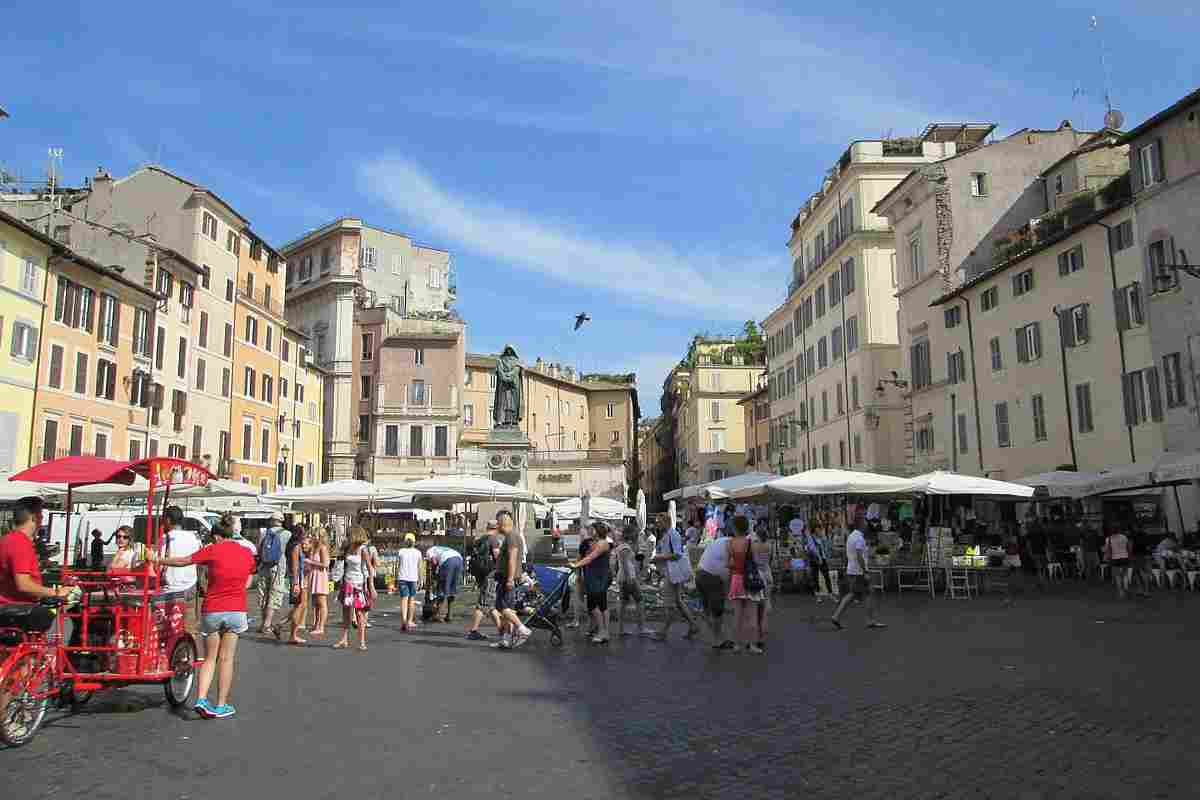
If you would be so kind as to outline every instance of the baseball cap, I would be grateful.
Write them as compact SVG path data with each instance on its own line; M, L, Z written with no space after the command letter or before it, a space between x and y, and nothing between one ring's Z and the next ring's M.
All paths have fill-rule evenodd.
M404 540L408 543L415 543L416 539L415 535L412 532L405 534Z
M284 518L282 512L278 511L272 511L270 518L273 521L278 521L282 522Z

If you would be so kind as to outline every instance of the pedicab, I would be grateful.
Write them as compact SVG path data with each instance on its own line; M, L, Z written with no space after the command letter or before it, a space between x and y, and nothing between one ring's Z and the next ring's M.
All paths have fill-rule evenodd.
M156 457L130 462L83 456L51 460L14 475L11 479L66 487L66 519L61 584L72 587L71 596L38 602L0 605L0 739L11 746L21 746L34 738L44 719L51 699L64 707L78 708L98 690L139 685L161 685L172 709L185 705L191 696L200 659L197 639L185 627L188 593L166 591L161 569L146 563L128 570L95 571L72 563L71 530L72 489L101 484L133 485L139 477L148 480L144 544L150 552L163 552L168 545L155 508L166 508L172 488L205 485L212 476L206 468L178 458Z

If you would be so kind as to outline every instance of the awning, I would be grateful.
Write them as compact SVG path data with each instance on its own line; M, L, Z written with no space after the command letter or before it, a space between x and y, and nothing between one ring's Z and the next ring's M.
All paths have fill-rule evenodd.
M637 516L637 511L616 500L603 497L590 497L589 516L593 519L615 521ZM580 517L582 509L582 498L571 498L552 505L551 509L559 520L574 520Z
M1039 499L1059 498L1078 499L1090 494L1090 487L1099 477L1099 473L1089 472L1079 472L1064 470L1057 470L1024 477L1016 480L1015 483L1031 487L1035 490L1035 497Z
M936 495L967 495L1027 498L1034 494L1034 488L1029 486L943 471L935 471L912 479L914 491Z
M477 475L457 474L432 477L383 488L394 494L412 495L411 504L423 507L447 508L460 503L494 501L498 502L545 503L544 498L532 491Z
M737 493L748 488L757 488L762 489L767 483L780 477L774 473L755 472L737 475L714 481L691 485L670 491L663 495L664 500L701 498L708 499L727 499L744 496Z
M779 496L851 495L860 494L903 495L914 492L914 482L910 479L872 473L833 469L813 469L771 481L764 486L768 494ZM733 498L752 497L762 494L763 487L754 486L732 493Z
M1177 453L1167 452L1156 462L1153 472L1155 479L1160 483L1167 483L1200 480L1200 452L1184 453Z

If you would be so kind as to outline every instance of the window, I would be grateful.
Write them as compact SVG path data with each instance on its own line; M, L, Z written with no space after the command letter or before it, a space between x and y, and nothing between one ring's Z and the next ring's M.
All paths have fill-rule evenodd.
M613 419L615 416L615 402L609 401L606 406L606 419Z
M846 466L846 441L840 438L838 443L839 457L839 466Z
M828 366L829 360L828 341L826 337L821 337L818 341L817 347L818 361L818 368L822 369Z
M1007 402L995 403L995 412L997 443L998 447L1009 447L1011 443L1010 436L1008 410L1008 406Z
M1164 175L1162 163L1161 142L1155 141L1138 148L1139 177L1143 188L1150 187L1164 180Z
M914 281L918 280L924 273L924 266L923 251L920 236L920 231L910 238L908 243L909 261L911 279Z
M97 359L96 388L96 397L111 401L115 399L115 392L117 367L115 363L106 359Z
M369 269L375 269L376 263L377 252L375 247L363 245L361 249L360 255L361 267Z
M425 364L425 351L423 347L414 347L414 365L421 366Z
M363 333L361 336L361 361L369 361L373 360L373 333Z
M261 431L260 454L260 463L270 463L270 428L264 427Z
M226 357L230 357L232 355L233 333L233 323L226 323L223 346L223 353Z
M211 284L211 270L208 265L203 265L200 278L202 290L210 290Z
M1016 329L1016 342L1018 362L1027 363L1040 359L1042 352L1041 344L1040 323L1034 322Z
M862 463L862 458L861 435L858 433L854 433L853 438L853 457L854 463Z
M1014 298L1020 296L1032 291L1034 287L1034 277L1032 269L1027 269L1013 276L1012 281L1012 289Z
M1055 176L1054 185L1054 190L1056 195L1063 193L1064 189L1064 183L1063 176L1061 173Z
M273 327L269 324L265 326L265 348L267 352L273 352Z
M186 378L187 364L187 337L180 337L179 342L177 364L177 376L181 379Z
M842 292L844 296L848 296L854 293L856 284L855 259L851 258L845 261L841 267L842 275Z
M385 432L384 455L389 456L399 456L399 426L395 425L385 425Z
M117 347L119 342L119 306L115 297L107 294L100 294L98 338L101 343L105 343L113 347Z
M1088 304L1081 304L1068 309L1060 313L1060 326L1064 347L1074 347L1087 343L1089 336Z
M1117 325L1119 330L1127 330L1133 327L1144 325L1144 316L1143 301L1140 282L1134 282L1117 290L1114 302L1117 318Z
M934 439L932 425L925 425L915 430L914 435L914 446L916 451L922 453L928 453L933 451L934 447Z
M192 458L197 461L201 458L203 431L202 427L198 425L194 425L193 429L192 446Z
M320 270L321 274L325 274L331 271L333 260L333 255L334 251L332 246L326 246L322 248L320 260Z
M982 292L981 297L981 309L985 312L995 309L998 305L998 287L992 286Z
M360 399L368 402L371 398L371 376L360 376Z
M1090 384L1084 383L1075 385L1076 412L1078 433L1088 433L1094 431Z
M816 369L815 348L811 346L807 348L805 357L806 359L806 367L805 371L807 375L812 375Z
M217 221L214 216L207 212L202 212L202 233L213 241L217 241L218 236Z
M156 332L155 362L155 366L158 371L164 371L165 355L166 350L165 345L166 329L159 327Z
M137 439L130 439L129 444L129 460L134 461L141 460L141 441Z
M714 422L721 422L720 401L712 401L711 406L711 420Z
M434 289L440 289L442 284L442 275L439 268L432 266L429 268L428 287Z
M857 316L852 316L846 319L845 328L845 348L847 354L855 352L858 348L859 344L857 325Z
M1047 437L1044 402L1043 394L1036 394L1031 396L1031 410L1033 421L1034 437L1036 441L1045 441Z
M821 394L822 416L822 422L828 422L829 418L829 409L828 394L827 390L823 390Z
M245 326L244 341L254 345L258 345L258 322L257 318L248 315L245 319Z
M82 424L73 424L70 429L69 448L69 455L74 456L78 456L82 455L83 432L84 430Z
M262 377L262 400L266 403L273 403L273 378L269 375L264 374Z
M84 353L77 353L75 375L75 385L74 390L76 394L83 395L87 393L88 355Z
M830 275L828 283L829 301L830 308L836 307L841 301L841 278L840 271L836 271Z
M1159 384L1157 368L1153 367L1128 373L1124 376L1123 388L1126 424L1131 427L1144 423L1149 419L1160 422L1162 415L1161 388Z
M948 307L944 310L944 316L945 328L949 329L957 327L961 322L961 307L956 305Z
M804 299L801 305L802 317L805 331L814 324L813 298L809 297Z
M287 399L289 396L289 383L286 378L281 376L280 379L280 395L281 399Z
M968 453L967 416L964 412L957 415L957 442L959 453Z
M95 292L91 288L81 286L63 277L59 277L56 291L54 320L66 326L91 333L93 329Z
M52 388L57 389L61 389L62 385L62 372L64 351L61 345L52 345L50 349L50 359L48 379L48 385Z
M1156 291L1169 289L1178 285L1178 272L1163 265L1174 263L1174 241L1171 239L1154 241L1148 247L1148 254L1151 270L1151 274L1155 282L1154 287Z
M474 421L473 404L464 404L463 414L464 424L469 427L474 425Z
M181 280L180 285L179 300L182 309L191 309L194 305L194 286L187 282ZM183 321L187 321L189 317L186 311L180 316Z
M838 382L836 385L836 392L835 396L836 402L836 414L840 416L845 413L844 404L844 390L842 382Z
M852 410L858 410L860 407L859 392L859 385L857 376L853 375L850 379L850 406Z
M842 329L839 325L833 329L830 336L832 357L833 361L841 360L843 354Z
M37 329L25 322L17 321L12 326L10 353L13 357L29 362L33 361L36 355L38 336Z
M27 258L24 263L21 286L22 290L28 294L38 294L38 267L35 261Z
M427 404L425 382L422 380L413 380L410 385L410 392L409 401L411 405L423 406Z
M1133 231L1132 220L1130 219L1122 222L1113 227L1111 235L1112 237L1113 251L1119 251L1123 250L1133 245Z
M970 185L971 195L974 197L984 197L988 195L989 183L987 173L976 172L971 174Z
M489 388L494 390L496 387L496 376L495 372L489 372Z
M133 344L134 355L149 357L151 353L150 344L150 323L149 314L146 309L139 308L134 311Z
M1057 258L1059 275L1064 276L1082 270L1084 265L1082 245L1078 245L1068 250L1059 254Z
M244 373L244 388L243 393L245 397L251 398L255 398L257 376L254 369L250 367L246 367Z
M965 355L961 349L957 351L947 353L947 377L950 384L956 384L966 381Z
M815 314L818 319L822 317L825 313L826 308L825 295L825 288L824 285L817 287L815 294Z
M234 296L234 280L228 277L226 285L226 290L225 294L227 302L233 302Z
M365 442L369 441L370 435L370 417L367 415L359 415L358 436L358 440L361 442Z
M231 230L227 232L226 245L226 250L236 255L240 255L240 250L241 236L235 231Z
M410 434L410 445L408 455L412 457L424 457L423 427L416 425L412 425L409 430Z
M991 365L993 371L998 371L1003 369L1003 361L1000 341L999 337L992 337L989 342Z
M42 454L42 461L54 460L58 456L57 445L58 421L54 419L46 419L44 423L44 430Z
M200 311L199 325L198 346L202 348L207 348L208 344L208 339L209 317L207 312Z
M928 387L932 382L930 352L930 344L928 340L921 340L910 347L910 367L912 378L912 385L914 390Z
M1163 357L1163 375L1166 391L1166 402L1167 408L1175 408L1183 406L1186 402L1185 395L1185 387L1181 364L1181 353L1172 353Z
M196 390L201 391L205 391L206 375L206 363L204 359L197 359L196 379L195 386Z

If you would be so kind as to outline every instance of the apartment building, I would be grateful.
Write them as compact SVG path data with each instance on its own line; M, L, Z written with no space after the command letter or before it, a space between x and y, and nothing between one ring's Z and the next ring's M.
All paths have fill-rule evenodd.
M281 487L311 486L321 482L323 473L324 416L323 412L325 375L312 359L308 347L308 339L302 332L285 325L280 332L281 338L276 380L278 391L279 417L276 429L279 439L279 458L276 482Z
M674 474L672 440L668 417L664 415L644 421L644 428L639 439L639 459L641 470L640 486L645 493L648 512L653 513L666 510L666 504L662 498L663 494L674 488Z
M765 354L760 344L732 338L713 338L695 336L683 361L672 370L664 384L664 413L671 414L676 486L683 486L716 480L745 472L746 448L743 408L738 401L757 386L764 372Z
M914 171L878 202L874 209L894 230L900 345L905 358L892 380L878 385L884 397L903 406L902 415L889 417L888 424L900 427L903 458L897 471L912 474L958 466L963 437L958 451L951 447L950 437L940 437L937 420L947 421L965 413L974 416L972 396L960 389L947 391L934 375L943 371L929 366L930 358L943 356L938 342L945 327L929 307L938 297L993 268L998 253L1016 246L1013 233L1032 219L1079 196L1075 188L1082 181L1076 170L1096 170L1085 181L1111 180L1125 170L1110 165L1114 136L1110 131L1093 134L1078 132L1065 122L1056 130L1022 129L1002 139L958 153ZM960 378L957 350L952 351L947 369ZM918 370L912 371L914 349L918 354Z
M0 472L20 471L30 465L38 364L42 332L44 300L47 290L47 264L66 249L51 238L15 217L0 211Z
M330 375L326 385L326 412L331 423L326 432L327 476L331 479L349 478L362 468L358 435L358 399L355 370L355 307L387 305L402 316L448 311L457 293L448 253L415 244L408 236L369 226L355 218L340 218L292 241L280 250L287 260L286 283L288 322L309 336L316 362Z
M759 388L741 398L737 404L741 406L745 431L744 436L746 456L745 465L748 472L770 472L778 467L771 464L770 433L771 424L770 417L769 384L765 378L759 381Z
M875 204L913 171L979 145L994 130L991 124L932 124L917 138L859 141L851 143L792 221L789 248L793 264L786 300L762 323L766 334L771 413L770 444L783 455L779 465L787 473L817 467L843 467L885 472L899 472L903 461L903 403L895 395L873 391L901 369L895 288L895 241L887 220L873 211Z
M458 471L458 446L463 423L462 384L466 370L466 324L452 312L403 313L391 304L360 308L356 314L353 375L357 385L359 458L358 475L383 484L394 484Z
M162 384L152 385L149 379L152 351L151 333L156 307L166 299L113 269L64 248L48 261L45 322L38 342L37 391L33 414L35 438L31 461L35 463L69 455L91 455L116 458L138 458L158 445L153 430L165 407Z

